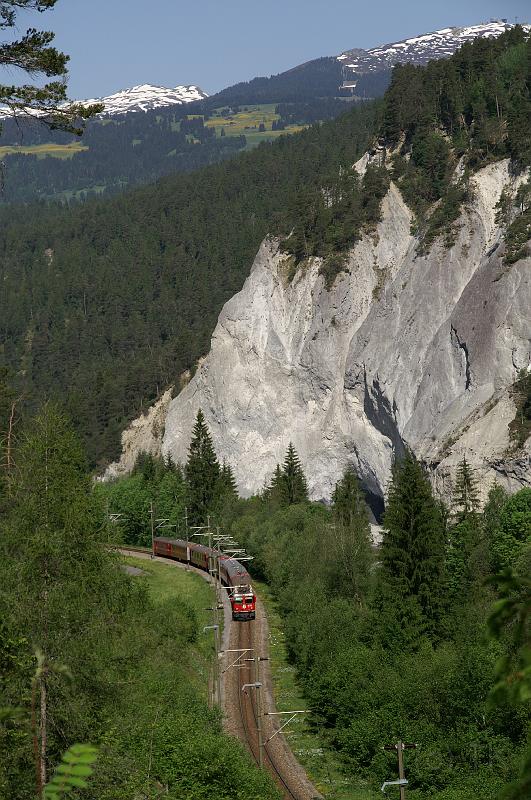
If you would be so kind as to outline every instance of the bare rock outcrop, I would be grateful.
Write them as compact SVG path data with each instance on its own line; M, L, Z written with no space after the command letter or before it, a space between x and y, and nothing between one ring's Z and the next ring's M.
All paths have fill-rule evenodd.
M313 259L289 281L289 266L276 241L269 239L262 244L243 289L224 306L212 338L211 350L190 382L169 404L161 450L184 462L195 416L201 406L219 454L230 462L243 495L260 490L284 454L289 440L293 441L306 470L312 498L327 498L347 465L354 466L374 500L375 511L381 504L389 479L393 454L408 446L427 464L436 487L447 497L456 466L463 455L482 472L485 487L496 478L512 490L531 483L529 448L512 453L508 425L516 412L509 388L521 369L530 368L531 259L526 258L508 267L503 264L503 231L496 221L496 205L504 188L516 185L506 160L483 168L472 180L472 195L455 226L455 243L448 249L438 240L426 255L418 255L417 241L410 232L411 214L393 183L382 205L382 217L374 232L365 235L350 252L346 268L327 290L319 259Z
M156 457L161 456L163 436L168 409L172 398L173 388L169 388L147 412L134 420L122 434L122 453L119 461L113 463L108 467L104 476L105 480L112 480L126 475L131 472L140 453L150 454Z

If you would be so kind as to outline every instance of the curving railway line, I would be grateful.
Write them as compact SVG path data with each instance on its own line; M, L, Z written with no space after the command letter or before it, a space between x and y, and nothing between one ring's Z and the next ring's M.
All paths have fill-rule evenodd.
M222 685L222 706L225 730L237 736L246 746L258 765L260 759L259 754L257 690L252 687L242 692L242 686L255 683L258 679L262 684L260 701L263 744L263 765L271 774L287 800L315 800L322 797L311 783L289 747L282 733L278 733L278 724L273 716L267 716L275 711L271 675L268 658L268 632L267 621L263 606L258 599L256 607L256 620L247 622L233 622L229 600L224 592L223 602L225 627L222 646L223 652L221 661ZM143 550L128 548L119 552L151 560L151 554ZM184 568L183 564L157 556L155 560ZM207 580L209 576L199 568L189 567ZM256 674L255 656L260 657L259 667L260 675Z
M239 711L245 736L245 742L255 761L259 764L258 717L256 690L245 693L240 690L238 694ZM302 800L302 796L294 789L292 780L285 776L285 765L280 764L272 753L270 744L263 744L263 764L272 774L275 780L284 793L285 797L294 800ZM239 645L241 649L248 649L254 651L252 629L250 625L240 625L239 630ZM254 682L256 676L250 662L240 671L240 686Z

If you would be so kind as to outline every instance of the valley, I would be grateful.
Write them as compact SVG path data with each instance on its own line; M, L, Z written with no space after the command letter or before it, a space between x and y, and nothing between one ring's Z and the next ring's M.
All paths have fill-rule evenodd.
M0 1L0 66L26 76L28 83L1 84L0 309L0 800L317 800L468 800L525 800L531 796L531 249L530 26L502 19L474 22L462 8L447 27L431 7L382 3L378 11L341 5L248 9L164 6L147 25L145 9L132 0L125 12L107 4L92 35L99 0L73 24L63 0ZM205 76L248 75L265 57L298 67L232 84L210 96L198 85ZM71 36L72 60L54 45L54 32L30 29L18 39L18 24L57 7L57 37ZM343 50L325 47L340 19ZM66 90L69 79L77 96L102 95L96 100L72 102ZM89 40L99 56L83 62Z

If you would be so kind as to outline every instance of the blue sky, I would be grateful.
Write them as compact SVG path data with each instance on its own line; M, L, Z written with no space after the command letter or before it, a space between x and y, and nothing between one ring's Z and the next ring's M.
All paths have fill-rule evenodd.
M69 95L74 98L101 96L135 84L148 83L161 85L196 84L211 93L239 81L279 72L316 57L336 54L353 47L370 47L450 25L466 25L487 20L491 17L530 21L529 4L523 0L496 2L489 0L379 0L372 2L353 0L189 0L78 0L59 0L54 10L43 14L21 15L18 22L21 30L30 25L56 31L56 45L70 55Z

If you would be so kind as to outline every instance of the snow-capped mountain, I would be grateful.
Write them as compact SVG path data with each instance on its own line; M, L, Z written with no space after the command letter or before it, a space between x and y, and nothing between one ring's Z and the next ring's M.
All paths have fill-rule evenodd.
M184 104L203 99L209 96L199 87L193 85L170 88L156 86L148 84L142 84L104 97L75 101L87 105L98 103L103 103L105 108L100 117L117 115L136 112L145 112L159 108ZM12 111L4 106L0 106L0 119L13 117ZM36 118L46 115L42 112L33 112L32 116ZM65 108L70 104L64 104Z
M156 86L148 84L143 84L126 89L105 97L81 101L85 104L100 102L106 106L102 116L115 115L134 112L144 112L163 107L188 103L206 98L208 96L202 89L193 85L170 88Z
M431 60L449 57L466 42L479 37L487 38L497 37L514 26L503 19L466 27L450 27L397 42L374 47L368 50L354 49L346 51L336 58L343 65L344 88L354 89L357 75L387 70L397 63L405 63L424 64ZM531 26L523 25L528 32Z

